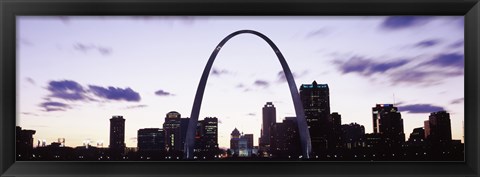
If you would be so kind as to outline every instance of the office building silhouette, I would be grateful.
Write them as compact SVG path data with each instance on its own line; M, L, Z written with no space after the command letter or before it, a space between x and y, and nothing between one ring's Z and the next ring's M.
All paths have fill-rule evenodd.
M125 119L121 116L113 116L110 120L110 142L109 146L110 154L114 159L121 159L125 152L126 145L125 144Z

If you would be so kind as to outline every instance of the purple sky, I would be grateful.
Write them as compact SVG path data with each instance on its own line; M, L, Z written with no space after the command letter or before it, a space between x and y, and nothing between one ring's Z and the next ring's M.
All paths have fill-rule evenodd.
M342 115L342 124L354 122L364 125L367 133L372 133L371 108L378 103L396 103L402 114L407 139L414 128L421 127L431 111L447 110L451 116L453 138L463 140L464 100L464 29L463 16L434 16L424 17L415 16L319 17L106 17L36 17L19 16L17 20L18 80L18 115L17 124L24 128L37 130L35 141L44 139L49 143L65 137L67 146L79 146L86 140L104 142L104 146L108 146L109 118L114 115L123 115L126 120L126 142L128 147L136 147L136 133L139 128L161 128L166 112L177 111L184 117L189 117L195 93L201 74L209 56L220 40L232 32L243 29L257 30L272 39L283 53L294 75L297 85L310 83L314 80L330 85L331 110ZM295 115L287 84L275 54L265 42L256 36L245 34L231 39L222 49L217 58L208 81L199 118L219 117L219 143L221 147L229 147L229 134L235 127L245 133L253 133L256 146L260 131L262 106L271 100L277 108L277 122Z

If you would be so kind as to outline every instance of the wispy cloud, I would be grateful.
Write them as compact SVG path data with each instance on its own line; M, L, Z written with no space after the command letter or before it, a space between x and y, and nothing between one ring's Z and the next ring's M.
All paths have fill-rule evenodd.
M112 50L111 48L101 47L97 47L98 52L99 52L103 55L107 55L111 54Z
M281 71L279 71L277 75L277 82L284 82L288 81L286 79L286 77L284 73L283 70ZM304 76L310 72L308 70L304 70L301 74L296 74L298 73L294 72L292 74L294 78L295 79L299 78L303 76Z
M432 85L432 84L437 81L432 80L428 80L428 79L431 75L431 73L423 71L407 70L404 70L400 71L390 75L390 77L392 81L394 84L401 83L410 83L414 84L423 83L428 83L425 85Z
M36 83L34 79L29 77L26 77L25 80L29 83L33 85L36 85Z
M241 83L240 83L236 85L235 88L240 89L244 92L248 92L253 90L252 89L245 85ZM254 85L258 86L258 84L261 84L262 81L259 81L261 82L256 84L254 82Z
M147 105L144 104L140 105L136 105L128 106L124 109L131 109L144 108L149 106Z
M141 98L139 93L134 91L130 88L118 88L110 86L105 88L103 87L93 85L89 85L87 90L83 86L76 82L71 80L62 80L58 81L49 81L47 89L51 93L45 97L45 101L38 105L42 110L47 112L58 111L65 111L72 108L72 106L68 104L56 101L53 99L58 99L66 101L83 101L87 102L92 101L98 101L97 97L101 99L108 100L122 101L135 102L139 102ZM129 109L146 107L148 105L138 105L134 106L130 106L124 109Z
M443 67L453 67L463 69L464 67L464 55L459 53L448 53L444 54L439 54L429 61L423 63L420 65L425 65Z
M427 40L424 40L417 43L412 46L417 47L423 48L432 47L436 45L440 44L441 41L437 39L431 39Z
M455 77L464 75L464 55L459 53L446 53L444 54L439 54L434 56L429 60L425 62L419 64L413 67L396 72L392 73L390 76L394 84L399 83L418 84L427 86L431 85L435 85L441 83L443 79L451 77Z
M254 113L248 113L247 116L256 116L256 114Z
M434 112L446 110L442 107L429 104L412 104L410 105L405 105L399 106L399 111L403 112L414 113L429 113Z
M404 84L426 86L436 85L442 83L445 78L461 76L464 74L464 55L459 53L447 53L443 54L438 54L433 56L425 62L415 64L413 58L407 59L384 59L386 62L380 62L367 57L355 56L345 59L337 59L332 61L333 64L337 66L338 71L344 74L353 73L374 80L372 75L377 74L383 74L392 85Z
M108 47L100 46L92 44L75 43L73 46L75 50L77 50L86 53L92 51L96 51L103 55L108 55L112 53L112 49Z
M159 90L155 92L155 95L160 96L175 96L175 95L169 92L163 90Z
M463 16L458 16L460 17L456 17L455 23L456 21L457 26L463 30L465 27L465 23L464 25L465 19Z
M30 46L34 46L33 42L30 41L30 40L23 38L19 38L18 40L18 44L16 45L21 44L19 45Z
M50 81L47 89L52 93L48 97L59 98L65 100L72 101L85 100L88 98L85 94L86 92L84 88L78 83L74 81L70 80L63 80L59 81Z
M388 16L381 24L381 28L388 30L396 30L420 26L425 24L429 22L433 17L419 16Z
M255 86L263 87L267 87L271 84L267 81L263 80L256 80L254 83Z
M71 20L69 16L58 16L57 18L63 22L61 23L68 24L69 24Z
M459 48L464 46L464 40L460 40L460 41L453 43L448 46L451 48Z
M242 91L244 92L248 92L253 90L249 88L246 88Z
M223 74L228 74L231 73L227 70L223 69L213 68L211 72L212 75L216 76L225 75Z
M328 28L324 27L322 28L321 28L317 30L309 32L309 33L304 37L309 38L317 36L324 36L330 33L330 30Z
M451 101L451 104L458 104L464 102L464 98L457 98L459 99L455 99Z
M347 60L334 60L333 62L343 74L353 73L357 73L365 76L369 76L373 74L379 73L383 73L389 70L397 68L409 63L409 60L403 59L399 59L395 61L379 62L373 60L358 56L353 56L355 57L352 57Z
M35 113L29 112L23 112L20 114L25 115L34 116L38 116L40 115Z
M80 84L75 81L69 80L62 80L58 81L50 81L47 88L51 94L47 95L46 100L50 102L52 98L56 98L68 101L98 101L98 99L121 101L138 102L141 98L139 93L135 91L128 87L126 88L120 88L111 86L107 87L103 87L94 85L88 85L88 89L85 88Z
M135 91L128 87L124 89L122 88L114 87L110 86L105 88L100 86L90 85L89 84L89 88L92 93L97 96L108 100L125 101L134 102L138 102L142 99L141 98L138 92Z
M42 111L48 112L59 111L66 111L66 110L71 108L72 107L65 103L50 101L46 101L48 102L44 102L39 105L39 106L44 109Z
M439 71L441 70L433 71L422 71L421 69L417 68L410 68L412 69L407 69L392 73L389 76L394 86L395 85L402 83L415 85L428 86L436 85L441 83L442 79L450 77L462 76L464 73L461 71Z

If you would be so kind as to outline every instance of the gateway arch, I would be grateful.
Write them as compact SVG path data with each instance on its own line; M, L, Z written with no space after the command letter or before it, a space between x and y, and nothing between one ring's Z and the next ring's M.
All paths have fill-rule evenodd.
M255 35L261 38L266 41L273 50L278 58L281 65L285 74L291 94L296 114L298 128L299 132L302 151L304 158L310 158L311 150L311 143L310 136L307 125L304 111L300 96L297 90L297 87L290 69L284 57L278 48L268 37L261 33L253 30L240 30L235 32L234 32L227 36L219 43L210 56L208 61L205 67L198 86L195 97L189 122L185 142L184 151L185 153L184 158L189 159L193 159L193 153L195 142L195 133L202 102L207 80L211 70L214 61L217 55L220 51L224 44L233 37L242 34L247 33Z

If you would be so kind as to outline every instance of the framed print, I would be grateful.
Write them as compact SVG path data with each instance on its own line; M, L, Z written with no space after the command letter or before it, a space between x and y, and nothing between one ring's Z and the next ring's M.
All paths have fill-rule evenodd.
M1 3L2 15L1 131L1 176L73 175L190 176L267 176L271 175L356 176L423 176L427 175L478 176L478 166L478 53L479 1L360 2L298 1L199 2L189 1L107 1L93 2L71 1L6 1Z

